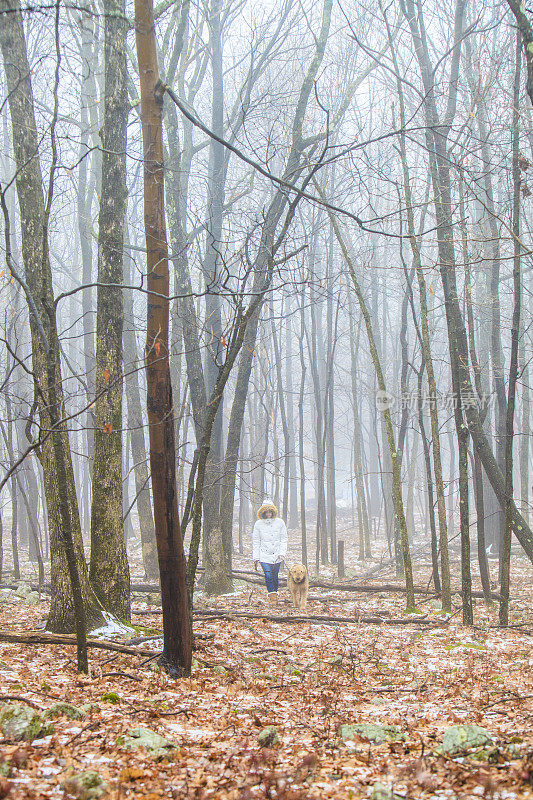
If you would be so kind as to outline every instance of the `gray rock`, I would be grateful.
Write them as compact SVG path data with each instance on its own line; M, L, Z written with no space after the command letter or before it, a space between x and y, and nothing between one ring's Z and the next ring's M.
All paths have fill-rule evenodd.
M392 742L401 741L405 739L404 735L396 725L384 725L372 723L360 723L358 724L348 724L342 725L339 732L340 737L343 741L354 740L355 736L361 737L375 743L381 743L387 741Z
M73 774L62 782L61 786L68 794L72 795L79 800L96 800L106 795L109 790L109 786L97 772L90 770L85 771Z
M40 714L31 708L18 703L6 703L0 707L0 730L4 737L9 740L19 741L21 740L30 741L53 731L53 726L47 726L43 724L43 720Z
M156 756L161 756L168 755L175 745L172 742L147 728L140 727L131 730L125 735L117 737L117 744L127 749L134 750L140 748L144 748L152 754Z
M271 747L276 744L280 741L278 732L276 727L271 725L266 727L262 729L258 736L258 743L263 747Z
M393 791L386 786L380 782L376 782L373 787L371 796L371 800L405 800L404 796L393 793Z
M56 718L60 716L65 716L70 719L81 720L85 716L85 712L82 708L78 708L68 703L58 702L53 705L44 715L48 718Z
M491 733L485 729L475 724L466 724L449 727L444 733L442 745L438 748L438 752L448 755L461 755L471 749L482 748L490 745L494 742Z
M11 762L8 760L0 759L0 776L8 779L11 775L12 769Z

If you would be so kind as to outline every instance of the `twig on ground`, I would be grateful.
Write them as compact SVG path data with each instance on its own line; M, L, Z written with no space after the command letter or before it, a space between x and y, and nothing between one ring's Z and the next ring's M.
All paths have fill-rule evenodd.
M42 707L30 700L22 696L16 695L0 694L0 701L8 701L21 702L26 704L38 711L43 711Z
M77 739L85 732L89 730L93 730L95 728L100 724L101 720L97 720L90 723L84 727L66 742L64 746L68 746Z

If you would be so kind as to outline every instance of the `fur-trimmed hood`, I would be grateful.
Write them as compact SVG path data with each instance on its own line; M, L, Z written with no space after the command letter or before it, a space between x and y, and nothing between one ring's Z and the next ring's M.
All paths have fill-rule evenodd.
M278 510L276 506L271 502L266 500L259 509L257 513L258 519L262 519L265 512L269 510L274 512L274 518L278 518Z

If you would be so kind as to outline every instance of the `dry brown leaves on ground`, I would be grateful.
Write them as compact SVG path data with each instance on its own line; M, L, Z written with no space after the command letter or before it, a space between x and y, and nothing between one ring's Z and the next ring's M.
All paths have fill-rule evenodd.
M93 703L83 720L56 719L54 733L30 744L1 742L1 756L12 759L12 777L0 781L0 795L12 800L72 797L77 793L69 779L73 772L94 768L108 784L110 800L133 798L217 798L221 800L365 798L378 780L402 798L533 798L532 635L521 628L497 630L495 609L488 610L477 601L475 629L459 627L457 616L447 625L413 626L277 624L262 620L204 620L196 622L197 646L192 678L173 681L152 662L142 664L143 658L92 650L90 677L76 674L73 647L0 644L0 693L28 698L44 710L59 700L77 705ZM401 616L402 598L379 595L344 596L338 591L317 596L314 589L308 612L344 616L356 613ZM446 727L463 723L479 724L493 734L494 744L483 759L443 757L436 751ZM398 725L406 740L375 745L361 738L344 745L338 737L340 725L364 722ZM139 726L150 728L176 744L169 755L158 760L145 751L129 752L116 739ZM0 627L15 630L35 629L47 613L43 602L35 607L7 605L0 609ZM261 591L247 587L230 597L201 602L203 607L266 610ZM268 725L276 726L281 741L268 749L258 745L258 733ZM526 586L515 604L514 621L527 621L528 591ZM160 616L138 618L143 625L160 626Z

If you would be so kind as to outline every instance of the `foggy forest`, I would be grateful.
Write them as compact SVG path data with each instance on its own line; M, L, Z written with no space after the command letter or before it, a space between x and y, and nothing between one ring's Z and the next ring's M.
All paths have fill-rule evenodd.
M166 798L253 800L533 798L533 399L530 381L533 374L533 10L518 0L158 0L0 0L0 797L8 800Z

